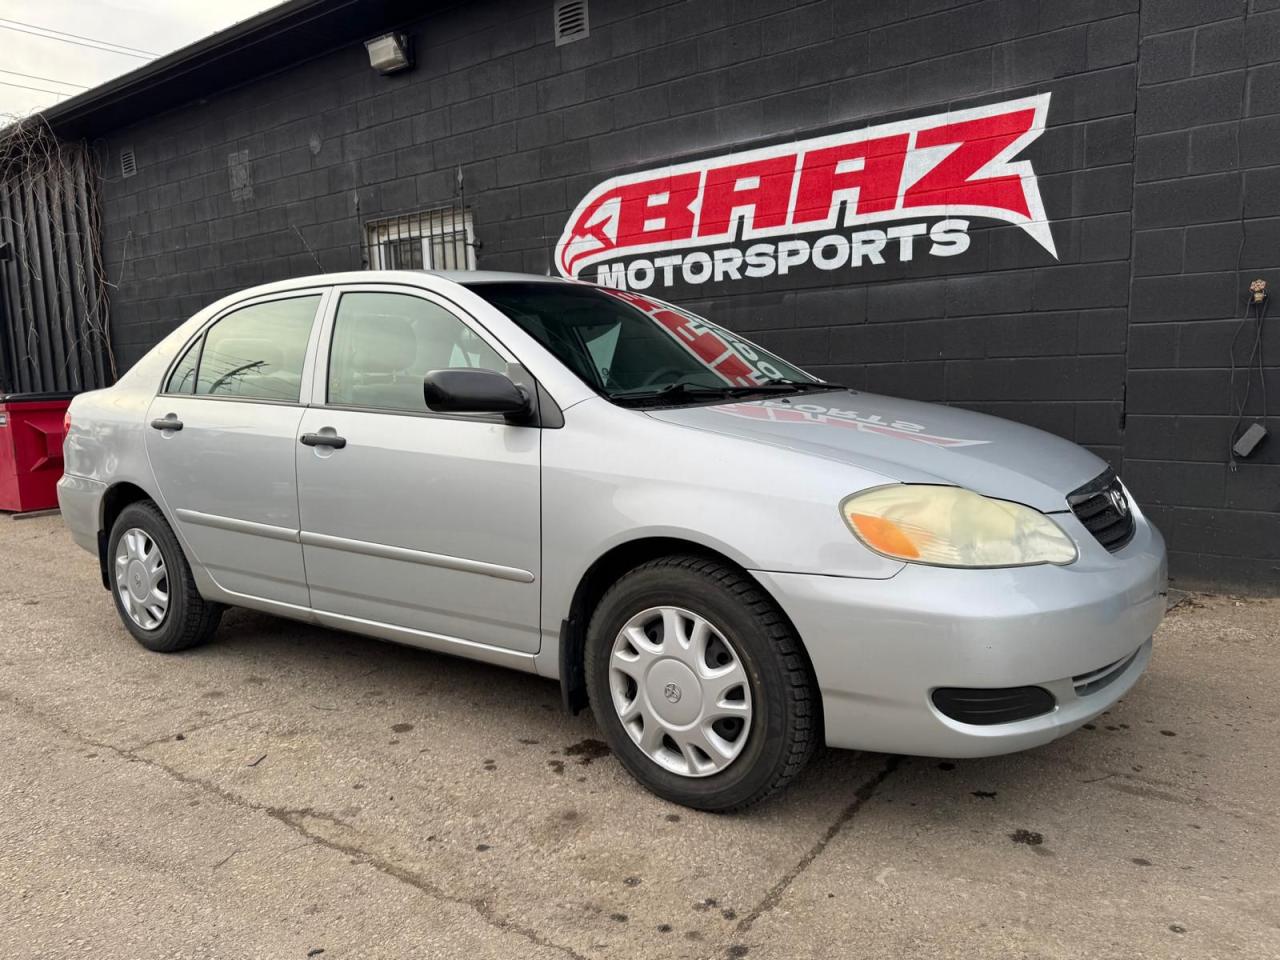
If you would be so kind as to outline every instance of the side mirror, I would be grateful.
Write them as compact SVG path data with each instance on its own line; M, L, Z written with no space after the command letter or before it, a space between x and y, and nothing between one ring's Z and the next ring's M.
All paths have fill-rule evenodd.
M424 377L424 398L428 409L438 412L453 413L499 413L517 421L529 418L534 410L529 392L501 373L477 368L433 370Z

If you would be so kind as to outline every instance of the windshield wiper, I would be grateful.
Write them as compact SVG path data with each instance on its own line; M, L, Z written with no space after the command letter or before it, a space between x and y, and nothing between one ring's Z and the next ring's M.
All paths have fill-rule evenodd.
M736 388L728 385L720 386L708 386L677 382L657 389L610 394L610 399L618 403L640 403L669 400L731 396Z
M651 403L675 400L741 397L754 395L793 392L799 390L838 390L843 388L838 385L808 381L796 381L774 378L756 385L720 385L714 386L691 384L681 381L670 384L656 390L614 394L609 397L616 403Z
M831 382L790 380L783 378L770 378L752 389L759 389L760 387L781 388L809 391L813 390L828 391L837 391L847 389L843 385Z

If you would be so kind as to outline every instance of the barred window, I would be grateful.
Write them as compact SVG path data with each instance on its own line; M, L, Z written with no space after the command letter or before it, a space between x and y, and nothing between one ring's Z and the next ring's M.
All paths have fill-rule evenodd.
M368 269L433 270L472 270L476 269L475 246L471 210L460 205L451 205L368 222L365 226L365 264Z

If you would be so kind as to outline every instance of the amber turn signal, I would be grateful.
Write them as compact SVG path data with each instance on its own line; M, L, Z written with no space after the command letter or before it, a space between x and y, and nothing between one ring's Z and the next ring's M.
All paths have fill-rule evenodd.
M893 522L884 518L862 514L850 513L849 519L862 539L872 548L889 555L904 558L917 559L920 555L919 550L906 532Z

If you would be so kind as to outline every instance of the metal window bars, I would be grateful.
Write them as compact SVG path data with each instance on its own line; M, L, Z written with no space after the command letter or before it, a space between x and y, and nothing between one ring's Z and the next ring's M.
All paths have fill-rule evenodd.
M363 266L367 269L431 270L476 270L476 249L471 212L462 202L456 201L447 205L421 211L370 221L365 224Z

